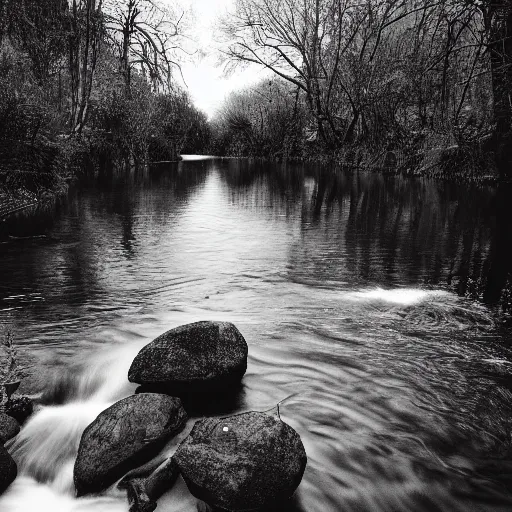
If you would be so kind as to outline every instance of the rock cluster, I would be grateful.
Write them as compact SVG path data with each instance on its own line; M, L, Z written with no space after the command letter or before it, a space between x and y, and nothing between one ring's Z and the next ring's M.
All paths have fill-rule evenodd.
M246 370L248 349L243 336L233 324L225 322L198 322L167 331L143 348L135 358L129 370L128 379L141 385L140 392L118 402L104 411L87 427L82 436L74 469L74 481L78 496L102 491L125 475L118 486L127 489L131 512L152 512L160 495L171 488L180 472L192 494L213 507L231 511L258 510L290 497L300 482L306 466L307 457L299 435L276 415L250 412L223 418L211 418L198 421L187 438L181 443L175 455L156 468L148 461L160 451L164 444L183 428L187 417L179 397L202 396L216 392L237 389Z

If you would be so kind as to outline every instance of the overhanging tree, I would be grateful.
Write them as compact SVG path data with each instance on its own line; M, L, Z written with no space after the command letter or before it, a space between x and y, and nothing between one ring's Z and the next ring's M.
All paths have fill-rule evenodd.
M355 129L367 100L366 91L370 84L363 81L370 82L377 78L375 70L379 68L378 56L380 48L391 35L393 26L414 13L432 8L437 2L432 3L416 0L388 0L357 3L350 0L238 0L235 14L224 22L224 32L229 43L225 54L231 62L248 62L261 65L301 89L305 94L320 137L328 148L334 148L345 142L353 140ZM347 68L356 63L362 74L358 77L347 75Z

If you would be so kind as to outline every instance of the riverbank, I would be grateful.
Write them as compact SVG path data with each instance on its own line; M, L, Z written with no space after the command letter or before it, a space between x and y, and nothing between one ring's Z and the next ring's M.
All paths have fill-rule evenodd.
M472 144L451 142L447 145L445 137L431 134L420 141L412 141L408 144L387 148L372 147L362 144L352 144L331 152L326 152L322 147L311 144L304 146L300 152L284 156L256 155L220 155L221 158L244 158L265 162L309 163L337 166L349 171L368 171L391 175L401 175L413 177L425 177L452 181L460 183L468 183L497 184L502 181L494 163L495 154L485 148L484 142Z
M70 183L88 171L89 161L91 157L91 148L87 147L84 140L56 136L53 140L38 138L32 141L4 138L0 140L0 221L4 220L11 215L21 212L31 211L36 214L40 211L52 206L58 198L63 196L67 193Z

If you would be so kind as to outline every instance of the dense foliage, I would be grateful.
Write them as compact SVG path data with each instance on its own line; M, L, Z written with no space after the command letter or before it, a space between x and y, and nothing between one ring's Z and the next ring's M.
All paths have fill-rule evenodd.
M454 167L473 177L497 176L510 180L512 165L512 0L451 0L364 0L236 0L235 11L220 22L227 66L259 65L267 72L261 83L230 95L211 122L195 108L179 83L181 50L186 46L186 15L157 0L0 0L0 194L22 193L28 202L65 187L67 179L79 174L95 174L118 168L144 167L151 160L177 160L181 151L236 156L256 156L282 159L326 156L350 165L420 173L449 174Z
M461 161L474 173L494 169L504 178L510 178L512 163L512 101L512 2L508 0L490 2L479 0L368 0L360 3L349 0L237 0L235 14L225 18L222 26L225 37L227 61L234 66L248 64L261 66L274 75L274 89L297 95L298 99L269 108L284 121L297 116L301 120L293 125L302 132L297 157L313 152L331 153L352 164L372 164L382 167L410 167L422 171L442 168L445 161ZM273 154L265 146L258 131L258 115L270 115L267 95L262 84L240 95L236 94L229 98L218 119L220 141L230 140L226 150L233 154Z
M116 168L126 169L145 165L152 160L176 160L186 143L201 152L206 143L205 117L194 106L178 82L180 49L184 39L183 15L151 0L0 0L0 196L21 194L34 199L64 188L67 178L80 174L95 174Z
M276 80L266 80L254 87L240 92L233 93L225 100L224 104L212 121L211 126L214 135L211 142L212 150L215 154L238 156L264 156L276 159L287 158L300 154L307 115L304 102L298 91L284 82Z

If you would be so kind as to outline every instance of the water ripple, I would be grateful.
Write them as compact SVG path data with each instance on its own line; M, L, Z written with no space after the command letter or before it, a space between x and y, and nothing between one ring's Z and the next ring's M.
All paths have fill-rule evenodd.
M308 465L301 486L285 512L505 511L511 509L512 445L512 357L509 332L496 321L495 310L475 301L489 290L480 277L471 280L464 272L485 272L479 263L492 256L486 233L493 221L484 218L491 205L484 190L467 206L467 192L444 191L445 185L360 174L350 176L305 169L272 168L272 172L252 164L231 160L188 160L179 167L153 169L139 186L118 182L114 188L83 191L64 205L41 238L7 240L0 254L0 320L13 326L25 363L34 369L26 385L41 394L40 407L10 447L20 467L20 477L0 499L1 512L28 512L36 502L41 512L115 512L128 510L125 496L109 489L103 497L74 499L70 472L82 430L103 407L135 391L125 377L132 359L141 347L168 329L189 322L208 319L234 321L249 343L248 368L237 404L241 410L266 410L280 404L281 416L301 434L308 456ZM195 510L195 502L182 481L163 497L158 507L171 512ZM33 227L18 225L20 238ZM333 189L321 197L321 185ZM465 259L469 250L474 256L471 265Z

